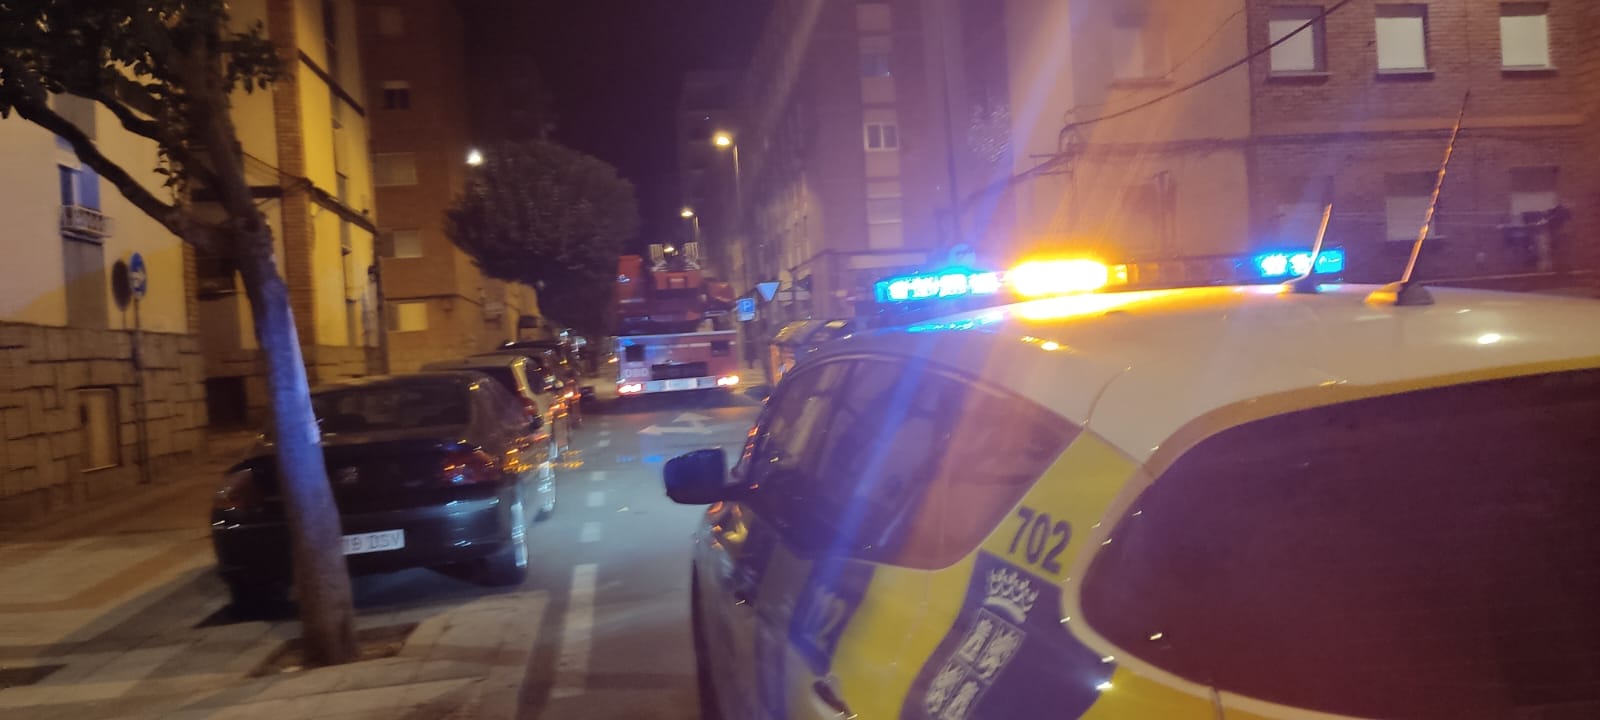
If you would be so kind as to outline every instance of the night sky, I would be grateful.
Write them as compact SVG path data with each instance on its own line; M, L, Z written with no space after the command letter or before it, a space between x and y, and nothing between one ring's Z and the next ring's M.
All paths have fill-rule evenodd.
M638 187L645 240L679 224L676 182L675 110L683 72L694 69L744 66L771 0L476 0L469 7L472 36L499 52L521 51L531 55L551 102L558 140L613 164ZM519 69L505 66L502 71L515 74Z

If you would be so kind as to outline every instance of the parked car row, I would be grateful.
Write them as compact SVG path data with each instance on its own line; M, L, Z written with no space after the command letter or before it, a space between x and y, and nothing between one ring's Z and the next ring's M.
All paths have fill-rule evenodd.
M554 462L568 449L579 418L580 395L555 359L529 349L515 348L428 365L421 372L351 380L317 389L311 394L329 479L343 528L342 551L354 576L424 567L493 585L517 585L526 577L530 553L526 529L530 520L549 516L556 507ZM228 586L235 608L246 612L272 607L285 600L293 579L288 521L271 433L264 433L247 458L230 469L214 497L211 527L219 574Z

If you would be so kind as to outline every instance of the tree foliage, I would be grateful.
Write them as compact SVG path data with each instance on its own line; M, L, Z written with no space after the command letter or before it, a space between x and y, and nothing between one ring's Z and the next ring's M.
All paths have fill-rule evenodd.
M475 169L462 196L448 214L449 237L491 277L528 284L538 290L540 308L548 318L586 334L606 334L618 259L624 245L636 235L640 221L633 187L609 164L547 139L504 143L485 150L485 163Z

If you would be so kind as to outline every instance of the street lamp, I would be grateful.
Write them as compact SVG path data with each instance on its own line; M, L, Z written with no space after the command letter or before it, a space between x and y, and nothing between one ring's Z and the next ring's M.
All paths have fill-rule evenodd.
M728 148L734 145L734 141L732 135L725 131L719 131L714 134L713 139L713 143L720 148Z
M700 218L692 208L688 207L684 207L680 212L680 216L685 219L691 221L692 227L692 241L698 243L701 239L701 231Z
M481 166L484 162L484 157L482 152L476 148L471 148L467 154L466 163L470 166L476 167Z

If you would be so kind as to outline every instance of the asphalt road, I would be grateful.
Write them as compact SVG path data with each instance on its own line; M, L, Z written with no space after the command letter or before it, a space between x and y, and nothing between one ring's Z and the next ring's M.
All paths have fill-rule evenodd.
M690 535L701 509L674 505L663 494L660 469L669 458L692 450L721 446L736 455L757 412L757 404L741 396L715 393L707 395L677 395L612 401L589 415L558 475L558 510L531 530L537 553L526 589L546 590L552 599L525 690L522 718L577 719L691 720L698 717L692 642L688 631Z

